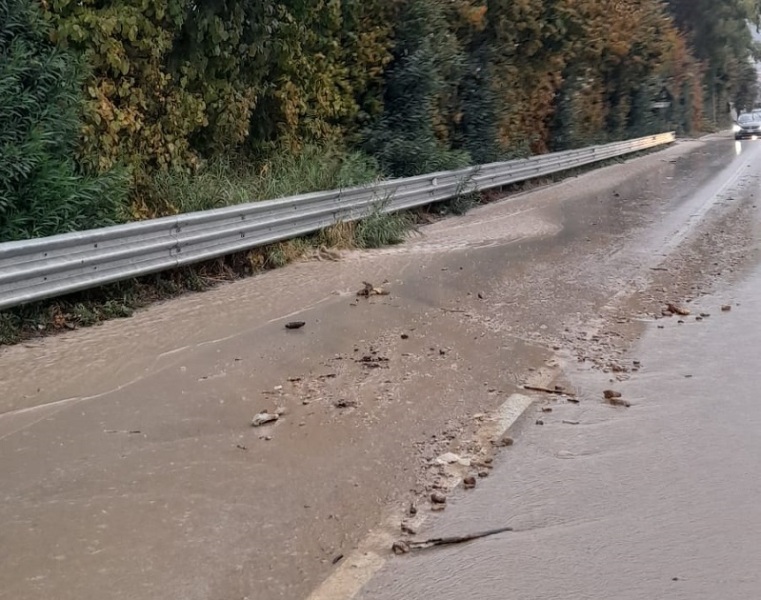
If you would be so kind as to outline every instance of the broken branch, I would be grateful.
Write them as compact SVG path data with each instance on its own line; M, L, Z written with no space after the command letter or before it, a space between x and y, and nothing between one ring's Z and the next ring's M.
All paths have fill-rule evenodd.
M429 539L424 541L407 541L403 540L393 543L392 550L397 554L402 554L407 553L413 550L425 549L437 546L457 544L463 543L509 531L513 531L513 527L505 527L462 536L455 536Z
M534 391L539 392L556 395L571 396L575 395L564 390L552 389L536 386L524 385L523 389L530 391Z

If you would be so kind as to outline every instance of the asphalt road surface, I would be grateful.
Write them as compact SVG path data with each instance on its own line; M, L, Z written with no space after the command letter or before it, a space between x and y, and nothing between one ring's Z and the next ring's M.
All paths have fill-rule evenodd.
M463 598L561 600L666 598L676 600L744 600L758 596L761 585L761 420L759 353L761 349L761 270L754 270L743 283L691 304L693 316L667 319L663 331L652 325L630 356L643 367L631 380L615 386L632 407L610 407L600 393L612 384L600 373L569 369L570 379L581 398L580 404L545 401L539 404L553 413L541 413L544 427L525 427L511 451L504 453L492 475L474 491L462 491L453 498L446 513L420 532L420 538L456 536L508 526L515 530L453 547L418 551L391 561L358 597L364 600L454 600Z
M349 252L337 261L310 261L151 307L130 318L0 350L0 599L268 600L306 598L332 575L322 597L349 598L362 586L362 598L709 598L749 598L757 588L758 524L754 393L757 317L753 309L761 145L716 137L692 141L424 226L402 246L369 252ZM580 404L538 397L510 447L497 451L485 435L490 418L527 380L578 389ZM399 522L412 501L426 520L417 536L509 524L517 531L453 548L393 557L385 540L401 536ZM453 478L436 458L447 452L459 453L465 465L488 460L491 474L470 491L453 490L444 513L431 513L427 499L434 490L449 494ZM634 405L628 409L602 404L602 386L617 386ZM668 301L696 308L690 317L657 318ZM281 408L285 412L275 424L252 428L253 415ZM357 564L368 539L380 539L373 564ZM363 281L370 281L390 295L357 299ZM307 322L298 332L283 328L292 319ZM725 314L720 304L741 302ZM339 575L358 574L350 586Z

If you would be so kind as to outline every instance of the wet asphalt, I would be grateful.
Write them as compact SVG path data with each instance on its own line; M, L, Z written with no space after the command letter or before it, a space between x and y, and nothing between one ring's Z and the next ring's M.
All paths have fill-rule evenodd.
M640 600L654 598L693 600L714 599L743 600L757 596L761 585L761 408L758 398L761 381L758 358L761 351L761 268L758 261L759 231L756 223L753 238L741 241L750 258L728 281L718 282L711 296L691 297L688 316L647 321L645 333L620 360L634 371L626 381L614 381L609 373L568 362L565 372L579 404L539 397L516 437L517 443L501 455L492 474L473 491L460 490L450 501L445 514L433 516L415 539L461 536L508 526L514 530L456 546L422 550L391 559L357 597L363 600L452 600L460 598L542 600ZM733 200L745 191L751 199L761 194L756 172L745 177L736 173L729 180L713 180L703 188ZM722 253L735 250L717 242L712 248L709 240L693 268L701 272L710 270ZM616 390L631 407L612 406L603 399L606 388ZM708 210L693 205L690 219L704 219ZM747 217L758 223L761 215L753 199ZM677 247L672 237L663 247ZM738 155L748 147L737 145Z
M761 174L761 145L742 145L739 154L731 140L721 138L683 143L675 148L430 225L400 247L349 255L335 263L302 263L259 277L149 308L132 318L0 351L0 599L288 599L305 597L392 507L421 491L420 468L443 443L456 443L474 414L496 409L532 368L551 358L559 336L599 317L606 304L647 284L650 269L702 224L709 212L750 198ZM603 406L599 416L579 418L580 426L547 425L541 442L564 454L561 460L528 435L505 459L510 463L471 496L455 503L436 527L457 529L466 518L514 525L525 532L452 550L467 560L449 564L443 552L391 562L364 593L369 598L490 597L516 578L517 554L505 546L522 537L540 540L574 520L594 522L605 499L619 503L618 489L635 493L638 461L619 482L610 445L632 432L605 433L654 413L637 405L620 420ZM553 542L528 548L551 581L551 563L564 564L568 557L553 551ZM264 431L249 426L254 413L285 407L284 419ZM365 279L387 288L391 295L358 303L355 293ZM585 451L600 457L599 485L587 495ZM493 567L481 577L496 584L481 591L470 577L481 564ZM387 357L387 368L367 369L357 355ZM302 332L285 333L283 323L297 318L308 323ZM650 452L658 452L660 431L644 433ZM432 594L438 578L461 595ZM692 573L674 561L672 578ZM571 501L560 503L556 484Z
M632 353L644 367L631 380L615 386L633 406L614 408L602 401L601 389L610 384L601 375L578 370L570 378L583 401L579 405L543 402L554 411L541 414L545 427L524 427L517 444L502 456L496 469L474 492L462 492L420 537L458 536L510 525L515 530L456 547L420 551L394 559L358 596L364 600L534 599L547 600L668 598L689 600L716 599L744 600L756 596L761 588L761 403L757 400L761 382L758 359L761 342L761 270L756 270L739 286L702 299L691 308L712 315L700 321L669 319L662 331L653 324Z

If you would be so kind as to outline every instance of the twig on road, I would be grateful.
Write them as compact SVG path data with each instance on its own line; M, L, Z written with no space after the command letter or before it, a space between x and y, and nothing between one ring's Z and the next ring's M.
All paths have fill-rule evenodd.
M561 389L552 389L536 386L524 385L523 389L530 391L534 391L539 392L556 395L571 396L573 398L574 394Z
M504 527L478 533L461 536L455 536L429 539L424 541L409 541L401 540L394 543L392 549L395 554L404 554L414 550L425 549L438 546L447 545L459 544L509 531L513 531L513 527Z

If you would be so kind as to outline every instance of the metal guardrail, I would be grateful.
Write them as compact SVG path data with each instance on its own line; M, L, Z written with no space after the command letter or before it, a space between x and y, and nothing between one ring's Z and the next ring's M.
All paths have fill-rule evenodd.
M11 307L198 262L311 233L341 221L357 220L380 208L387 212L400 211L448 199L470 192L489 189L548 175L673 142L674 132L620 142L402 179L390 180L367 186L301 195L275 200L263 201L74 233L0 244L0 310Z

